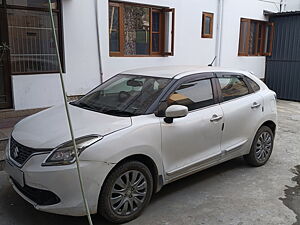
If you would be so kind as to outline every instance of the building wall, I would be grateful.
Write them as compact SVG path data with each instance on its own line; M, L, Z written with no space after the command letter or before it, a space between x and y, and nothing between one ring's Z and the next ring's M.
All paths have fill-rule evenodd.
M101 50L104 79L105 80L122 71L133 68L163 65L207 65L214 59L216 43L218 0L212 0L208 1L200 0L134 0L134 2L164 6L176 9L175 34L175 56L165 57L109 57L108 12L108 0L100 0L98 8L100 16L99 22ZM68 95L80 95L85 93L100 83L100 78L97 43L95 13L95 0L63 0L64 43L66 68L65 81ZM263 20L268 20L263 15L263 10L267 10L275 12L278 10L274 4L255 0L225 0L221 44L221 66L238 68L253 71L260 78L264 78L265 62L265 57L260 56L250 57L238 57L238 50L240 22L240 17ZM13 76L13 92L15 109L23 109L43 107L58 104L63 102L58 74L41 75L23 76ZM213 39L207 39L201 38L202 12L214 12L214 31Z
M276 12L278 8L273 4L268 2L249 0L244 0L240 1L236 0L226 0L224 7L223 28L223 32L221 42L221 65L227 67L232 67L253 72L257 76L260 78L264 78L265 72L265 66L266 56L238 56L239 35L240 31L240 19L245 18L266 21L269 19L263 15L263 11L266 10Z
M105 79L121 71L134 67L177 64L188 64L207 65L211 62L215 55L216 38L217 16L218 0L206 1L192 0L186 1L178 0L174 1L163 0L161 6L175 7L176 11L175 34L175 57L160 57L156 58L134 57L127 58L113 57L109 57L109 40L108 29L101 29L101 43L103 59L103 64ZM264 78L265 64L265 56L260 56L242 57L238 56L238 51L240 24L240 17L261 20L269 20L263 14L263 10L274 11L278 10L275 4L266 2L262 2L258 0L225 0L223 22L223 29L221 41L221 66L228 67L232 67L252 71L260 78ZM214 32L213 39L207 39L201 38L202 12L214 12ZM100 14L108 18L108 13L107 9L108 5L108 1L103 1L100 7ZM157 4L157 1L137 0L134 2L153 4ZM108 20L102 20L100 26L105 28L108 27Z
M213 36L213 39L201 39L201 29L202 11L211 12L216 15L217 11L217 1L208 1L190 0L188 5L186 1L176 0L162 0L159 5L174 8L176 17L175 22L175 56L165 57L109 57L109 41L108 28L108 20L102 20L100 24L101 30L101 38L102 36L101 44L103 59L103 65L105 80L115 74L127 69L139 67L145 67L161 65L176 65L180 64L193 65L208 65L213 59L215 55L215 47L216 35ZM104 15L104 18L108 18L108 1L103 1L99 7L101 15ZM134 2L157 5L158 0L138 0ZM217 19L214 15L214 25L216 25ZM216 26L214 27L214 35L216 32Z

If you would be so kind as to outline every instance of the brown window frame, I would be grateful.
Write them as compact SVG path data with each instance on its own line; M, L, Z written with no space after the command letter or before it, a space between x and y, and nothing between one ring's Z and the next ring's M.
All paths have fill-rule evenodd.
M239 43L238 50L238 56L270 56L272 55L272 51L274 34L274 23L272 23L265 21L255 20L251 19L241 18L240 25ZM250 45L251 27L254 24L256 31L254 42L254 48L256 49L250 49ZM272 29L268 32L271 32L270 39L268 40L266 38L266 30L268 26ZM266 41L270 41L269 42L269 51L265 51L266 47ZM246 26L246 33L243 32L243 26ZM259 35L259 29L261 26L261 32ZM243 46L243 43L245 43L245 46Z
M202 28L201 37L204 38L213 38L213 29L214 17L214 13L204 12L202 14ZM209 17L210 18L210 22L209 26L210 26L209 28L210 32L209 34L205 34L206 27L205 20L206 17Z
M164 7L155 6L135 3L119 2L109 1L109 7L118 7L119 11L119 51L109 51L109 56L114 57L157 57L170 56L174 55L174 34L175 24L174 26L175 20L175 9L171 9ZM124 13L124 6L127 5L136 6L140 7L149 8L149 34L150 38L149 43L149 54L145 54L127 55L124 52L125 39L124 34L125 33L124 28L124 23L123 19ZM172 13L172 17L171 40L171 51L166 51L166 45L165 41L167 31L165 21L166 17L166 13ZM152 18L153 12L160 12L160 28L158 32L153 32L153 28L152 24L153 24ZM159 48L158 52L153 51L152 40L152 34L157 33L160 35ZM109 20L109 27L111 26L110 22ZM110 36L110 31L109 33Z

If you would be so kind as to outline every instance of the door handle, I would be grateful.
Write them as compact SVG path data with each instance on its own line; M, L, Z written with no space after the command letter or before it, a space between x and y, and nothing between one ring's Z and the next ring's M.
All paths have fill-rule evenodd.
M221 116L214 114L210 120L212 122L218 121L222 119L224 117L222 116Z
M253 109L260 107L262 105L260 103L254 102L251 107Z

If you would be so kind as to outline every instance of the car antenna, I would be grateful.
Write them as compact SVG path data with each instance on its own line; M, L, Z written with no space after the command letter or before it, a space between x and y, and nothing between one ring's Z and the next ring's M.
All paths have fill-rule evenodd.
M213 66L213 64L215 61L217 57L216 55L213 60L208 66L211 66L209 67Z

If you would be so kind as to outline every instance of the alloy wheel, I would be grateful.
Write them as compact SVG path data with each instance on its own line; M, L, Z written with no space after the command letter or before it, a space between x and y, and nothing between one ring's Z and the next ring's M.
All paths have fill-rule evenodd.
M268 158L271 153L272 147L272 137L270 133L268 132L263 132L259 137L256 144L256 149L255 154L258 161L264 161Z
M122 216L126 216L130 215L140 209L144 202L146 197L147 191L147 181L144 175L139 171L135 170L131 170L124 173L118 177L113 186L111 193L110 200L110 204L112 208L115 213Z

